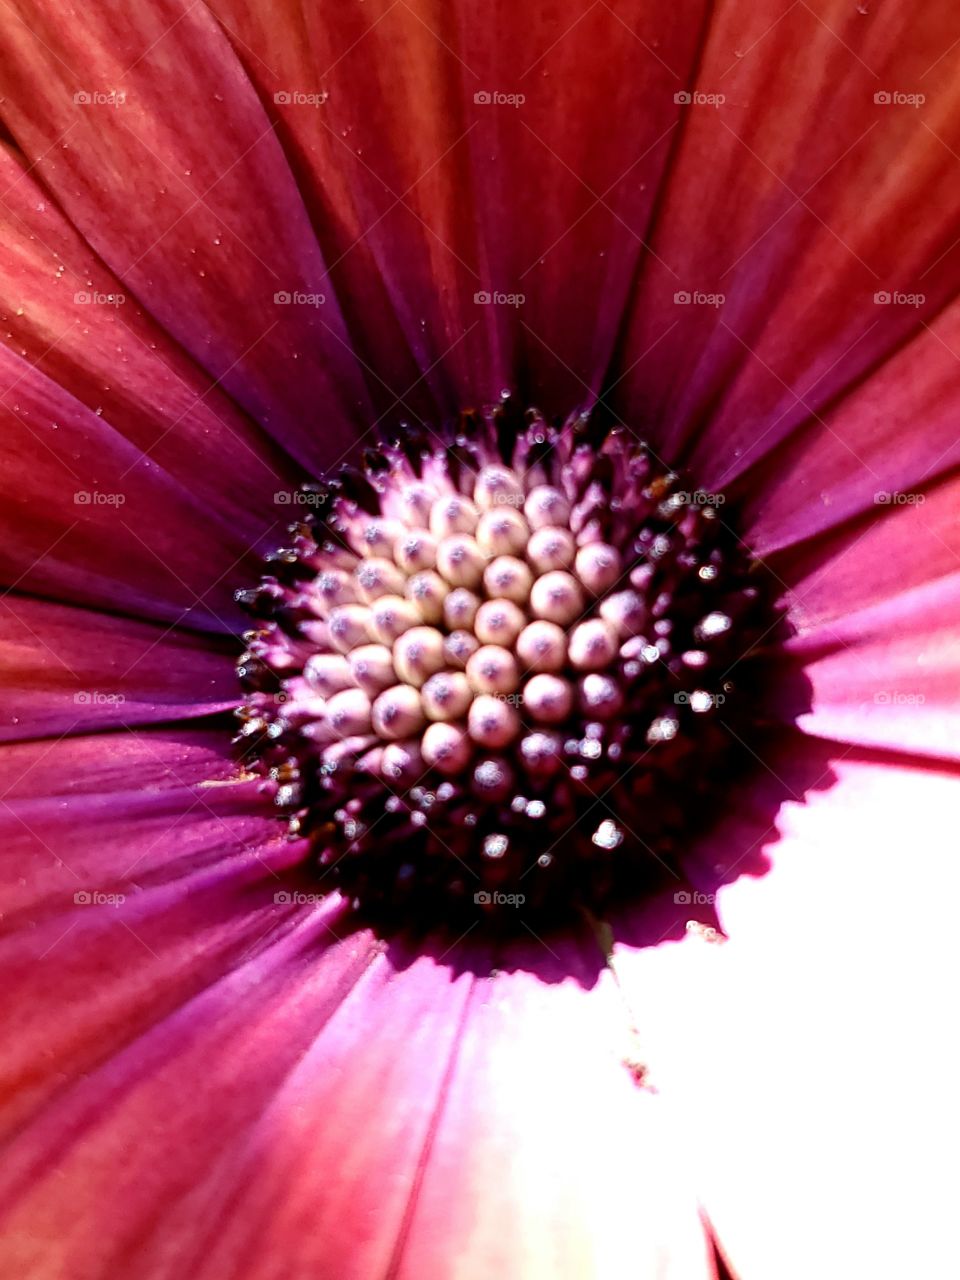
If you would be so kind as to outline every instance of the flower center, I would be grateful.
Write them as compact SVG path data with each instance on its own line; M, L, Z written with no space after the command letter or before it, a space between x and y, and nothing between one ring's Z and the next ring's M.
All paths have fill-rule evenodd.
M237 668L246 693L238 739L249 763L265 774L294 837L306 837L317 876L368 914L445 919L462 911L499 916L601 908L612 894L641 891L659 878L721 795L739 744L748 740L759 709L751 649L775 618L749 556L721 514L722 496L690 491L627 431L605 429L581 414L555 425L508 402L486 413L464 415L450 439L410 430L364 455L364 464L299 494L306 514L258 587L237 595L258 621Z

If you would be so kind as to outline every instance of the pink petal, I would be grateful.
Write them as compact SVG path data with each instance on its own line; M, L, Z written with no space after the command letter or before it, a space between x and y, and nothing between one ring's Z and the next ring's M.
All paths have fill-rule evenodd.
M185 632L8 594L0 599L0 615L5 619L0 638L0 679L5 687L4 720L0 727L0 739L34 738L209 714L234 707L240 698L230 648Z
M790 617L797 629L804 634L823 627L829 639L829 626L851 613L870 607L955 572L960 551L960 528L957 517L960 484L955 476L926 488L914 501L878 504L873 515L771 558L776 574L789 586Z
M954 1250L949 1169L958 1136L956 1036L947 1010L952 1007L958 865L948 848L959 796L955 774L849 758L814 744L802 751L794 742L767 764L806 800L782 808L777 841L745 811L721 844L713 832L709 846L720 877L736 875L736 861L753 841L764 847L773 869L761 878L743 878L719 891L720 915L729 941L712 944L697 932L681 943L638 952L619 948L616 968L648 1046L655 1081L676 1125L676 1142L690 1154L690 1169L736 1274L747 1280L797 1280L814 1275L890 1277L939 1274ZM680 921L692 910L679 906Z
M954 759L960 752L957 691L960 687L960 642L957 621L960 611L960 572L891 598L884 602L792 640L787 647L803 662L804 675L811 687L811 709L798 716L797 726L812 734L846 742Z
M690 0L661 12L623 14L604 4L585 8L568 0L534 12L506 2L480 8L380 1L350 10L303 12L292 4L265 8L239 0L217 0L216 7L248 72L273 107L279 136L295 156L312 206L326 229L335 278L364 361L387 384L381 391L385 410L429 413L433 403L448 411L517 384L545 409L566 411L598 389L612 355L623 307L641 258L661 179L676 141L679 111L673 95L691 77L703 31L704 5ZM524 295L519 303L475 304L475 294ZM495 94L523 96L519 104L474 99Z
M15 5L7 24L3 84L5 120L31 166L117 278L230 394L304 465L316 467L336 458L350 442L354 410L363 402L363 388L345 342L345 329L294 180L261 107L217 23L204 7L178 0L162 0L159 4L133 7L110 3L80 12L67 24L55 4ZM276 293L325 295L322 305L276 305ZM125 95L121 104L111 105L109 94Z
M731 469L736 475L824 411L830 402L914 337L956 293L960 250L956 236L960 123L955 97L960 61L960 16L949 0L937 0L917 14L900 6L858 6L845 0L830 0L818 6L723 3L716 10L695 80L686 88L726 98L720 105L692 103L684 113L682 142L668 177L651 240L654 251L680 276L680 284L652 258L645 262L622 355L626 375L617 390L617 408L633 423L639 417L671 459L684 452L704 483L717 486ZM679 322L652 361L629 373L630 361L660 335L668 318ZM725 296L722 305L672 305L676 289ZM876 292L923 294L921 305L875 305ZM874 94L894 91L927 97L919 106L874 101Z

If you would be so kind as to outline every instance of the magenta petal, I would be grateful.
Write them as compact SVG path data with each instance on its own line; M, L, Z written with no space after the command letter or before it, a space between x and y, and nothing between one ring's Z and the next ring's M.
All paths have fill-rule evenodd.
M161 0L159 4L133 7L110 3L80 12L67 24L54 4L18 5L7 24L3 82L5 119L17 142L64 210L122 283L226 390L303 464L318 467L337 458L352 439L355 410L363 404L363 390L319 250L292 176L265 114L218 24L205 7L179 0ZM317 306L281 302L296 292L325 297Z
M743 820L741 840L710 838L710 853L719 870L756 840L774 864L768 875L742 878L719 892L720 917L729 941L713 942L694 932L684 942L638 952L621 946L616 961L622 987L643 1031L662 1099L676 1122L676 1145L690 1153L692 1174L736 1274L746 1280L796 1280L824 1272L839 1276L936 1275L954 1249L949 1179L942 1178L960 1135L955 1084L960 1063L952 1021L943 1014L952 999L958 864L949 847L958 801L958 778L952 773L845 759L842 748L824 761L822 746L798 752L795 742L767 765L790 783L802 758L833 773L835 784L781 810L779 840Z
M0 599L0 615L5 620L0 635L0 677L5 689L4 721L0 725L0 739L27 739L204 715L234 707L239 699L232 658L236 646L221 645L199 636L121 618L8 594Z

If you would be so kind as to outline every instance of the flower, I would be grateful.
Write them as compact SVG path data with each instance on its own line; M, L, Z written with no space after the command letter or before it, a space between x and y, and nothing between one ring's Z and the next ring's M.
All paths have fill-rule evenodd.
M5 1016L1 1254L7 1274L35 1278L526 1276L716 1275L716 1248L740 1277L940 1274L948 1253L956 1053L944 1003L954 958L954 861L944 855L956 808L957 400L957 18L948 5L710 5L469 8L384 0L329 12L216 1L63 9L12 0L3 41L3 369L4 584L3 1009ZM738 506L744 546L781 584L796 680L778 680L752 781L682 861L690 886L608 905L590 928L502 938L478 928L462 939L352 928L270 812L259 773L237 774L224 727L238 699L232 664L244 619L233 592L256 583L300 488L404 421L438 425L505 388L553 421L583 404L642 433L657 457Z

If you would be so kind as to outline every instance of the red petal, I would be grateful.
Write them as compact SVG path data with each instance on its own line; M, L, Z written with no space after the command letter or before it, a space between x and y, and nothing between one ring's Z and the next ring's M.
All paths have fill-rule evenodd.
M5 121L27 157L70 218L120 280L127 295L137 297L202 366L305 465L318 467L335 459L350 442L362 388L316 242L293 179L267 118L216 22L205 7L182 0L162 0L146 7L107 3L78 13L67 23L54 3L16 5L7 25L3 83ZM325 295L323 305L276 305L275 294Z
M265 514L276 514L272 495L291 482L291 462L252 424L122 286L72 226L17 153L0 146L0 228L6 252L0 284L0 306L5 314L3 341L7 347L105 421L103 448L114 431L150 456L151 461L186 487L204 506L209 521L220 521L251 542L258 536ZM12 368L5 398L16 402L19 376ZM34 451L45 452L43 431L38 431Z
M625 367L675 320L676 328L618 388L617 404L627 420L653 432L670 459L683 452L706 483L714 484L730 466L738 473L824 411L832 399L897 351L956 294L960 256L956 233L958 202L960 15L950 0L936 0L918 13L899 6L868 6L833 0L815 6L731 3L719 4L692 91L725 96L723 104L694 103L685 109L682 144L670 172L651 240L654 251L680 276L680 284L652 258L645 262L624 350ZM677 289L725 297L723 305L672 305ZM920 306L874 304L875 293L923 294ZM925 94L925 105L875 102L875 93Z
M187 486L187 475L175 480L85 406L0 345L0 378L8 377L12 388L0 402L0 426L6 463L0 470L0 495L3 501L3 537L0 541L0 575L9 585L42 594L189 624L204 630L240 631L244 621L232 598L238 581L256 582L261 569L249 540L212 519ZM262 519L260 538L277 537L291 508L280 505Z
M264 9L241 0L218 0L215 5L248 72L273 108L279 134L293 155L326 240L333 274L365 362L388 385L380 391L385 411L430 413L433 403L449 410L515 385L546 409L566 411L598 389L618 334L623 305L643 253L659 183L671 155L679 113L673 94L690 78L703 32L704 5L688 0L663 12L622 14L604 3L585 8L568 0L534 11L502 1L481 8L378 0L353 9L304 13L295 5ZM475 294L523 295L523 302L476 304ZM418 386L421 369L430 397Z

